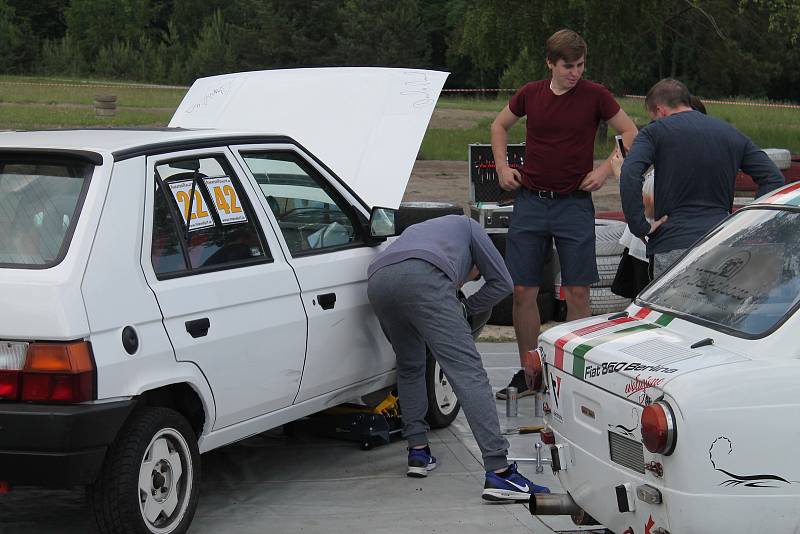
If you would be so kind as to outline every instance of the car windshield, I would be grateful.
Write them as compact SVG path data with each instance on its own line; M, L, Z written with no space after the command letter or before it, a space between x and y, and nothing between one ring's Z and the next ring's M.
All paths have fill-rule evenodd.
M81 163L47 161L26 159L17 160L0 158L0 266L44 267L57 263L65 251L74 225L78 205L90 165Z
M751 338L761 337L775 328L800 300L800 212L778 209L755 208L740 211L728 219L703 241L698 244L640 295L640 300L657 307L664 308L700 321L713 323L732 333Z

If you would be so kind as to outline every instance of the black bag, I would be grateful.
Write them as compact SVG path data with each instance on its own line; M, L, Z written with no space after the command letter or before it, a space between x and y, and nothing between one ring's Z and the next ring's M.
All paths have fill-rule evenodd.
M622 297L631 299L635 298L638 294L651 280L649 272L649 263L641 260L629 254L629 249L625 248L616 272L615 277L610 288L613 293Z

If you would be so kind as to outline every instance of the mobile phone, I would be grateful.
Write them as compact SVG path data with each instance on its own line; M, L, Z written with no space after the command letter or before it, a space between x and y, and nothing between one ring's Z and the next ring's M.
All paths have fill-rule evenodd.
M622 157L625 158L626 156L626 150L623 143L622 136L620 135L616 135L615 138L616 143L620 151Z

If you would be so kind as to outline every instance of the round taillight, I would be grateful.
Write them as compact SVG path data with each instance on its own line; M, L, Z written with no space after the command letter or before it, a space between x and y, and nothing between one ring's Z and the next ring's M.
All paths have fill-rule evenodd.
M641 427L642 441L645 447L651 452L666 455L670 454L675 450L677 436L676 431L676 426L674 414L669 404L664 401L658 401L646 406L643 410L641 418Z
M540 349L526 351L523 356L522 361L526 382L529 388L534 392L542 392L544 389L544 376L543 355Z

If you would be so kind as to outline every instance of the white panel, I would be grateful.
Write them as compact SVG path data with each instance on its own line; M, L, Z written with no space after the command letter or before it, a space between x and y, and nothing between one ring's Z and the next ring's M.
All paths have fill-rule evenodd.
M442 72L410 69L368 68L319 68L263 71L232 74L199 79L192 86L171 120L170 127L209 128L289 135L317 156L351 187L370 206L398 207L424 134L447 74Z

